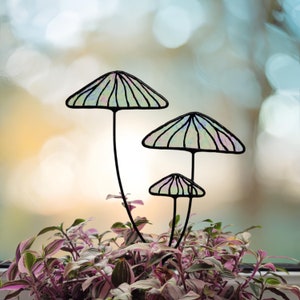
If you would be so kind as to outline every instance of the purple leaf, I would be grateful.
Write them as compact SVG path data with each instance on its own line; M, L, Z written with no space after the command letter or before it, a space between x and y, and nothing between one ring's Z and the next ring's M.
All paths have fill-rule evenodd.
M276 272L276 268L274 264L272 263L267 263L263 265L262 264L261 268L265 268L273 271Z
M19 244L16 250L16 260L17 262L20 258L23 252L29 249L35 240L35 237L31 237L31 238L25 240L19 243Z
M16 278L19 274L19 272L18 267L16 262L12 262L9 267L7 271L7 276L8 280L12 280L16 279Z
M50 243L44 248L44 252L45 256L51 256L61 250L62 247L65 241L65 239L58 239L56 240L55 240Z
M118 199L118 198L122 199L123 198L121 194L119 195L109 194L106 196L106 200L114 198L114 199ZM127 193L125 196L126 200L127 198L127 196L131 194Z
M86 231L85 233L89 236L92 235L98 235L99 233L97 229L95 228L91 228L87 230Z
M93 282L96 278L99 278L99 275L94 275L96 276L88 277L82 284L82 290L85 291L88 287L89 289L89 287Z
M131 203L139 205L144 205L144 204L143 200L133 200L128 202Z
M92 292L93 299L95 298L106 299L108 295L110 290L111 290L111 285L109 281L105 280L102 281L98 283L93 285Z
M24 273L30 275L30 273L25 264L24 254L23 253L18 262L18 269L20 273Z
M175 282L173 284L169 282L167 282L163 287L162 292L161 290L161 295L167 300L180 299L183 294L182 293L181 289L177 286Z
M258 255L261 260L265 259L267 256L267 252L261 249L260 248L257 252Z
M198 279L194 278L191 278L186 280L186 284L189 288L189 289L193 291L201 294L206 284L203 280Z
M201 299L199 294L194 293L196 292L191 291L190 290L187 294L180 298L180 300L196 300Z
M144 202L141 200L134 200L130 201L127 201L128 207L131 212L134 208L135 208L137 207L133 204L140 205L144 205ZM124 206L124 203L121 204Z
M146 290L154 288L159 289L160 287L160 283L158 279L154 278L148 278L150 279L140 280L135 282L130 286L134 289L141 289Z
M4 299L4 300L15 299L19 299L19 297L17 297L22 291L22 289L18 289L20 290L17 290L6 295Z
M0 290L4 291L13 291L23 289L30 287L30 285L28 281L24 280L15 280L13 281L7 282L3 284L0 288Z

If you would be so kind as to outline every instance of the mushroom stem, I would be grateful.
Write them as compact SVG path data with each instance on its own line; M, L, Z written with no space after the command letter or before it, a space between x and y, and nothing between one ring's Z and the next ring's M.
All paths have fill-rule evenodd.
M140 232L137 227L134 221L129 208L126 198L123 187L120 174L118 160L117 152L116 135L116 115L117 111L115 110L113 110L113 146L115 165L117 177L118 182L122 199L127 213L133 228L135 230L142 242L145 242L145 240Z
M185 223L180 236L176 244L175 248L177 248L181 242L182 238L183 239L185 232L186 231L190 216L191 212L193 196L192 195L192 190L190 190L189 193L190 193L188 207ZM192 155L191 172L191 181L194 182L195 164L195 152L192 151L191 153ZM190 186L190 189L192 189L192 186Z
M175 196L173 199L173 215L172 224L170 238L169 243L169 247L171 246L174 234L176 223L176 217L177 203L177 199Z

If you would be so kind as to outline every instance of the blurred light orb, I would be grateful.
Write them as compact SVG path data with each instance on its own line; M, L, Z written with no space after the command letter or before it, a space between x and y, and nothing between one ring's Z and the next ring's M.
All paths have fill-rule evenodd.
M300 66L299 59L294 58L286 54L282 53L278 53L270 57L266 63L265 69L265 73L272 87L276 90L281 92L290 94L299 95L300 83Z
M229 12L235 17L244 21L249 22L250 22L257 18L261 9L259 1L237 0L225 0L224 3Z
M281 4L283 9L284 15L284 19L283 19L290 31L297 36L300 37L300 0L284 0L286 1L281 1Z
M70 64L67 70L66 83L65 83L72 94L76 90L80 88L96 78L101 74L101 70L109 68L104 63L95 57L91 55L83 55Z
M30 41L34 44L39 44L44 42L45 29L48 23L59 11L58 5L54 2L50 1L36 0L27 1L29 0L12 0L10 1L5 1L7 4L8 12L12 27L15 35L26 41Z
M30 89L30 85L41 76L49 71L50 66L51 62L49 58L45 55L36 50L32 47L28 46L21 46L14 51L10 56L7 61L5 68L6 74L19 85L27 89Z
M284 139L288 139L292 143L300 144L300 102L288 95L275 94L266 99L263 103L261 109L259 119L260 124L263 130L275 137Z
M297 5L295 5L291 14L291 17L294 23L298 28L298 33L300 33L300 1L298 1Z
M153 28L153 32L155 37L160 44L167 48L177 48L185 44L189 39L192 33L192 24L188 14L183 8L175 6L170 5L158 11L154 19Z
M224 94L237 103L242 106L246 108L257 108L260 106L262 99L262 94L261 87L257 79L255 73L251 69L238 67L240 68L233 68L224 70L221 79L221 88Z
M6 2L9 17L15 35L27 42L37 45L50 45L55 47L64 48L76 47L82 45L82 34L87 31L92 31L97 29L98 21L109 17L113 15L118 7L119 1L115 0L105 1L107 0L89 0L88 2L79 0L46 1L42 0L11 0Z
M74 176L74 172L76 168L76 158L74 145L66 138L62 136L54 136L45 142L39 155L39 163L35 167L31 175L32 189L39 197L43 203L45 210L50 210L49 206L56 198L61 200L71 194Z
M9 181L8 193L17 205L30 211L44 215L48 215L60 213L68 210L74 201L74 196L72 196L77 165L76 149L70 140L62 136L54 136L45 142L38 156L26 160L15 169Z
M63 12L58 15L50 21L47 27L46 32L46 39L50 42L55 46L60 47L71 47L78 46L82 43L81 30L81 23L78 14L72 12Z
M221 28L215 30L205 37L205 39L201 39L201 41L197 43L193 49L197 56L201 56L210 54L219 50L223 47L226 40L225 32Z

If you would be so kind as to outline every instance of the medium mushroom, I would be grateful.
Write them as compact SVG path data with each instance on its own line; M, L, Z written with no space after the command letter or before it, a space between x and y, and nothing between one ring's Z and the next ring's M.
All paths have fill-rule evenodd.
M173 173L161 179L152 185L149 189L149 193L153 195L164 196L168 196L173 198L173 217L172 222L171 233L169 242L169 246L171 246L174 234L176 222L177 198L180 197L202 197L205 195L205 191L198 185L183 175L178 173Z
M133 219L127 202L122 183L120 173L117 153L116 132L116 115L119 110L130 109L159 109L168 107L168 102L164 97L138 78L124 71L112 71L101 76L71 95L66 101L66 105L70 108L79 109L108 109L112 111L113 115L113 147L116 173L121 195L126 211L134 229L137 233L142 241L145 242L144 238L139 231Z
M197 112L189 112L191 113L184 114L169 121L146 135L142 142L143 146L150 148L183 150L188 151L192 154L191 169L191 181L194 182L195 168L195 154L198 152L213 152L237 154L245 152L245 147L239 139L222 125L212 118L204 114ZM187 215L180 239L178 241L176 246L179 245L187 227L191 211L192 203L192 196L191 194L188 208Z

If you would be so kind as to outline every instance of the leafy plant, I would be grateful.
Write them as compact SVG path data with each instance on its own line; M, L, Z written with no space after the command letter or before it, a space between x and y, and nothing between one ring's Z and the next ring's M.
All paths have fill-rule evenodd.
M167 246L170 236L172 220L169 231L158 235L143 233L147 243L139 243L139 237L130 223L117 222L112 225L111 230L100 234L95 228L85 229L88 221L81 219L76 219L70 227L65 228L63 224L44 228L36 236L21 242L17 247L15 258L5 274L7 281L2 284L0 290L10 291L4 299L12 299L18 295L24 290L29 290L34 298L38 300L43 299L149 299L153 300L174 299L190 300L197 299L289 299L284 292L288 291L300 298L300 287L288 285L283 277L279 276L275 266L269 262L267 253L261 250L255 251L251 250L249 246L250 234L248 230L235 234L224 229L221 222L214 222L210 220L203 220L202 229L196 229L190 224L180 246L176 248ZM242 273L242 264L246 255L251 255L254 260L252 271L246 274ZM34 241L45 235L51 235L49 241L38 250L34 250ZM182 228L179 215L176 215L174 236L175 242L180 236ZM135 222L140 231L149 221L145 218L136 218ZM273 298L265 297L266 292L273 294Z

